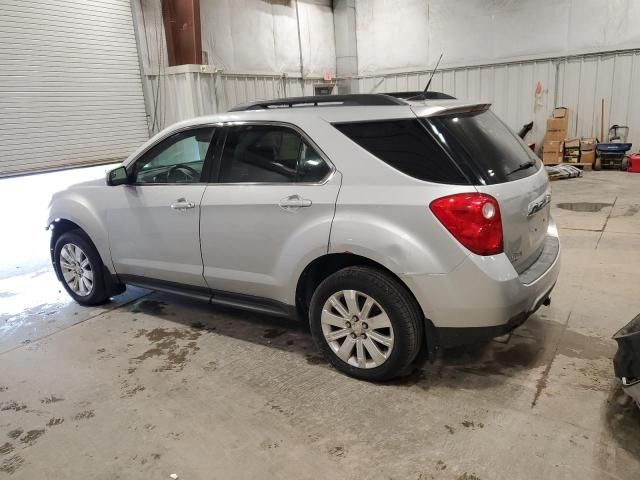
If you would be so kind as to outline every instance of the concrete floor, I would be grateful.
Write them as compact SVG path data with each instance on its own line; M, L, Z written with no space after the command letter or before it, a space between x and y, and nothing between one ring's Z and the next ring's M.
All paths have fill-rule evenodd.
M637 479L640 468L640 413L621 391L613 376L611 359L616 347L610 336L639 312L640 228L640 175L612 172L586 173L584 178L554 182L554 211L563 244L563 269L549 309L544 307L513 335L481 346L444 352L434 364L423 365L406 379L382 385L356 381L333 371L317 353L306 330L297 324L268 317L226 310L134 288L100 309L75 306L58 286L48 264L47 238L32 219L44 217L48 188L95 172L85 170L58 174L56 183L39 176L0 182L2 217L13 214L21 229L3 229L0 270L0 478L23 479L132 479L167 478L174 472L182 479L325 478L437 479ZM18 214L6 208L23 192L38 188L39 196Z

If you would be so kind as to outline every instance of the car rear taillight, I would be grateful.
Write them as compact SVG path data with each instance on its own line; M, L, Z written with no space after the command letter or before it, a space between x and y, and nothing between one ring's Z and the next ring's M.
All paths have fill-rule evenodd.
M433 201L429 204L430 209L447 230L464 246L471 251L479 255L494 255L503 252L503 241L501 217L498 203L496 199L489 195L478 193L461 193L440 198Z

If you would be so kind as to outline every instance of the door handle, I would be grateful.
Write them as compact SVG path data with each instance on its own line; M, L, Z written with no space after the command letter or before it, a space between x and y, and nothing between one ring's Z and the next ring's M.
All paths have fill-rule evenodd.
M286 210L295 210L301 208L306 208L312 206L312 201L308 199L305 199L296 194L297 195L292 195L287 197L280 200L279 205L282 208Z
M180 198L170 205L173 210L183 211L189 209L191 209L195 207L195 203L190 201L188 201L184 198Z

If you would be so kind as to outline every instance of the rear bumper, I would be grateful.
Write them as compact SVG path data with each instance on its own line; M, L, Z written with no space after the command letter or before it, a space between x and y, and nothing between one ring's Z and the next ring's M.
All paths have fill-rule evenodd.
M471 255L453 271L443 275L405 275L401 277L414 294L422 308L425 315L432 323L438 333L441 345L457 345L487 339L507 333L523 323L548 299L559 275L560 263L560 246L555 228L550 230L545 241L545 246L538 260L525 271L518 274L505 254L487 257Z
M547 295L541 298L540 302L529 311L523 311L510 318L505 324L493 326L481 327L444 327L436 328L437 340L438 346L443 347L451 347L476 343L487 341L492 339L509 333L525 323L528 318L541 306L550 300L550 296L553 286L552 286Z

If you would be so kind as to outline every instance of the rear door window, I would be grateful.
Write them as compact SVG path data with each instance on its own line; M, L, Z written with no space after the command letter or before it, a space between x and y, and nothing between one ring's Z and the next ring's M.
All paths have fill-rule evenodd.
M440 144L452 154L457 161L473 165L486 184L494 184L517 180L535 174L541 167L541 162L519 137L512 132L494 113L488 111L428 117L424 121Z
M338 123L332 125L357 144L384 162L403 173L420 180L439 183L456 184L469 184L468 180L439 143L430 135L425 126L417 119Z
M319 183L330 173L330 167L299 133L288 127L272 125L248 125L242 126L230 127L227 136L222 154L219 179L220 183L292 183L296 182Z

